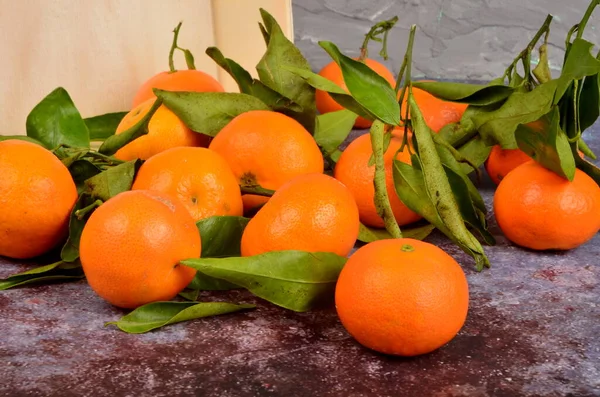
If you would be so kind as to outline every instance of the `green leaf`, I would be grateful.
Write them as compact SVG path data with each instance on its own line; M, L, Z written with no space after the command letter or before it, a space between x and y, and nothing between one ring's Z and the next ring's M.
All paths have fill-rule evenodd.
M122 119L126 116L128 112L115 112L92 117L84 119L84 120L89 132L90 140L95 141L102 141L114 135L118 126Z
M269 38L266 51L256 67L261 82L268 87L294 102L302 107L302 112L295 113L295 119L301 123L310 133L314 132L314 122L316 114L315 95L315 90L300 77L281 67L285 65L296 67L306 70L311 70L310 65L301 52L284 34L277 22L268 12L261 8L260 12Z
M90 178L102 172L102 170L91 162L82 158L81 160L77 160L71 163L69 167L69 170L77 187L78 193L81 194L85 189L85 181Z
M461 215L457 201L454 195L432 136L433 132L426 124L413 96L409 95L408 101L413 129L413 133L418 145L419 156L414 156L413 159L417 160L423 173L426 191L439 217L450 232L452 239L459 243L462 248L475 259L477 269L481 270L484 266L489 266L489 261L485 254L481 245L466 227L465 222ZM435 222L431 223L437 226Z
M325 156L330 157L346 139L353 128L357 115L348 110L344 109L342 110L328 113L317 116L314 138L317 143L322 150Z
M11 136L0 135L0 142L8 140L13 140L13 139L25 141L39 145L45 147L43 143L33 138L27 136L21 135L9 135Z
M212 258L236 256L240 256L241 252L240 245L243 232L250 219L244 217L234 216L215 216L199 220L196 224L201 236L202 244L202 258L208 257Z
M576 38L572 44L564 62L563 68L560 76L557 80L557 86L553 104L558 104L567 90L574 80L580 80L587 76L592 76L600 73L600 61L593 56L590 51L593 47L593 44L581 38Z
M392 239L393 237L384 229L370 228L361 223L359 229L359 233L358 240L362 242L369 243L375 241L386 239ZM409 228L403 228L402 231L403 238L410 238L420 240L424 240L435 229L435 225L427 224L427 225Z
M108 322L104 325L115 325L122 331L132 334L138 334L147 332L165 326L195 319L231 313L254 308L254 305L242 304L241 305L224 302L180 302L165 301L159 302L149 303L134 310L117 321Z
M480 112L472 117L475 126L486 142L490 146L498 143L505 149L513 149L517 148L517 143L515 137L515 131L518 125L533 122L549 112L551 108L553 99L557 84L557 80L552 80L538 86L533 90L529 92L514 92L502 106L496 110L488 112Z
M513 88L505 85L500 82L494 82L487 85L460 83L437 81L432 82L424 81L412 82L413 87L424 90L438 98L449 101L464 103L480 106L489 105L503 101L509 97L513 91Z
M106 201L120 193L131 189L136 173L142 162L139 160L135 160L126 162L110 168L85 181L85 192L89 194L93 199L98 199Z
M61 281L74 280L78 280L84 277L80 262L71 263L67 263L60 261L52 264L37 267L20 273L14 274L4 279L0 280L0 291L15 287L29 284Z
M480 135L477 135L457 149L460 154L471 163L479 167L485 163L491 152L492 146L487 145ZM462 173L469 174L474 171L470 165L465 163L461 163Z
M136 123L128 129L116 135L112 135L105 140L98 150L101 153L105 155L113 155L120 149L134 140L144 135L148 134L148 124L157 110L162 105L162 101L159 97L153 104L146 114Z
M330 80L315 73L309 70L297 68L285 65L283 68L303 78L308 84L317 89L328 92L331 97L339 104L346 109L368 120L373 120L378 117L371 113L359 103L345 90Z
M93 211L86 212L85 216L79 217L76 214L77 211L85 208L93 204L95 200L86 194L81 194L79 198L71 212L69 220L69 236L61 251L61 259L65 262L75 262L79 257L79 245L82 232L86 222Z
M214 216L200 220L196 224L201 235L202 247L201 254L202 258L216 258L241 256L241 239L244 230L249 221L248 218L232 216ZM239 288L237 285L197 272L195 277L187 288L195 290L227 290Z
M210 47L206 50L206 54L210 57L220 66L231 75L238 85L240 92L256 97L272 109L276 111L302 112L303 108L295 102L267 86L259 80L255 79L244 69L237 63L229 58L225 58L218 48L214 47Z
M600 74L586 77L583 83L578 103L579 105L580 129L582 132L594 124L600 115Z
M37 104L29 114L26 121L26 131L28 136L40 142L48 149L53 149L61 145L82 148L90 148L90 142L89 133L85 123L66 90L61 87L59 87L46 96L39 104Z
M537 65L532 72L537 79L540 83L544 83L551 80L552 77L549 65L548 56L547 44L545 43L540 46L539 51L539 61ZM515 67L515 73L520 77L516 71Z
M559 175L571 181L573 180L575 173L575 160L572 154L569 142L567 137L560 127L560 114L557 106L554 106L551 112L539 119L535 125L520 125L515 133L517 142L521 150L541 164Z
M584 159L577 155L578 156L574 156L576 164L579 169L583 171L589 176L600 186L600 168L594 164Z
M222 279L247 289L255 295L279 306L292 310L300 312L308 311L324 301L332 302L337 278L347 259L332 253L323 252L313 253L298 251L276 251L254 256L234 258L204 258L184 260L182 264L189 266L209 276Z
M243 113L254 110L269 110L269 107L259 99L247 94L239 93L211 92L172 92L155 89L155 93L171 111L173 111L191 130L213 137L226 125L234 118Z
M342 54L334 43L322 41L318 44L326 50L336 63L340 66L345 83L350 93L356 100L360 104L384 123L392 125L400 125L400 107L397 101L395 91L385 79L362 62L357 61Z

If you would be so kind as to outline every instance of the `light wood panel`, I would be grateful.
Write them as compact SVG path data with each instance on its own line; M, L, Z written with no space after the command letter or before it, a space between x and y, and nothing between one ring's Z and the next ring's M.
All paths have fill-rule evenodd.
M0 0L0 135L24 134L26 116L39 100L59 85L67 89L84 117L128 109L135 91L149 77L168 68L168 53L172 39L172 31L179 21L183 21L179 42L182 47L188 48L195 54L197 67L218 78L224 79L213 62L203 53L207 46L218 45L228 57L241 60L241 64L252 70L264 50L264 42L258 30L259 7L263 7L273 13L280 21L285 32L291 37L291 3L287 0L103 0ZM185 67L184 57L178 56L176 62L177 67ZM222 80L228 88L234 89L230 81Z

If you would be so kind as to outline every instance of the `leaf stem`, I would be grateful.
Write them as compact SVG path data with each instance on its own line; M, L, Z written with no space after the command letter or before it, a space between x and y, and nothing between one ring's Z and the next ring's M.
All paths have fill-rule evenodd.
M170 73L176 72L176 70L174 64L174 53L176 48L178 48L177 43L179 32L182 25L182 21L181 23L180 21L173 31L174 35L173 36L173 40L172 45L169 52L169 67Z
M98 199L89 205L76 211L75 212L75 216L76 216L78 220L82 220L88 213L92 211L96 208L103 204L103 200Z
M374 201L377 212L384 220L385 227L389 234L394 238L402 238L402 234L399 226L397 223L392 210L387 189L384 158L384 132L385 126L381 121L377 120L372 124L370 131L370 136L373 154L375 161L375 171L373 180L375 191Z
M390 30L391 30L398 20L397 15L391 19L379 22L372 26L368 33L366 34L362 45L360 48L360 52L359 61L364 61L368 56L368 45L369 41L374 40L372 41L382 42L382 48L380 52L380 56L386 61L388 57L387 50L387 37ZM383 35L383 40L377 36Z
M244 194L250 194L262 196L267 197L271 197L275 192L274 190L266 189L258 185L253 185L255 186L240 186L241 193Z
M586 26L595 8L599 5L600 5L600 0L593 0L588 7L582 19L578 25L576 25L577 27L577 34L576 38L581 38L584 32Z

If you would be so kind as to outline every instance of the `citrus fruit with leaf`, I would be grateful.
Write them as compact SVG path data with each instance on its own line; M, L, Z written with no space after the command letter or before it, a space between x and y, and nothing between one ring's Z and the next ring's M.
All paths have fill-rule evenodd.
M352 249L357 239L359 228L359 218L357 206L351 193L342 183L331 177L323 174L308 174L294 178L279 188L271 198L250 221L243 232L241 243L242 256L250 256L272 251L289 250L297 250L313 252L332 252L345 257Z
M142 84L135 95L132 106L134 108L148 100L157 98L152 89L157 88L162 90L171 91L200 92L224 92L223 86L214 78L210 75L200 70L177 70L175 71L165 71L157 74Z
M154 156L148 160L140 167L133 184L132 190L149 190L162 192L177 197L186 207L195 221L213 216L242 216L242 200L239 186L235 177L226 161L217 153L206 148L186 147L178 147L169 149Z
M355 198L359 211L361 222L367 226L376 227L384 227L384 220L378 215L374 200L375 192L373 181L375 170L375 165L368 165L373 153L369 133L357 138L349 144L340 157L335 167L334 176L346 186ZM400 226L412 223L420 219L419 215L410 210L399 198L395 191L392 168L394 159L410 164L410 153L407 146L402 148L404 129L400 128L394 130L387 150L384 155L387 191L394 216ZM411 137L406 137L409 142Z
M185 288L195 276L196 270L179 264L180 260L200 257L201 245L200 235L193 219L183 204L177 199L164 193L141 190L122 192L110 199L93 212L83 230L80 242L80 259L89 285L101 297L116 306L123 308L135 308L150 302L170 300Z
M494 195L494 212L499 226L507 238L517 245L536 250L545 250L549 249L566 250L578 247L592 238L600 228L600 188L592 178L577 168L573 181L569 181L533 161L530 161L519 166L509 173L500 183Z
M423 116L425 123L435 132L439 132L441 128L450 123L458 123L461 119L468 105L460 103L442 100L424 90L414 87L412 89L413 96ZM401 108L401 113L404 118L406 110L406 106L408 95L405 95Z
M495 145L492 149L488 158L485 163L485 167L488 174L494 183L498 185L503 178L511 171L520 165L531 160L531 158L526 153L519 149L504 149L499 145Z
M465 322L469 301L468 284L463 270L453 258L441 249L431 244L413 239L403 238L376 241L363 246L351 256L342 270L336 285L335 298L336 309L343 326L361 344L380 353L404 356L413 356L428 353L439 348L454 338Z
M138 138L124 146L115 153L116 158L127 161L137 159L145 160L160 152L173 147L190 146L207 147L209 142L209 137L205 135L197 133L191 130L170 110L166 106L161 105L152 116L148 124L148 133ZM150 110L156 99L149 99L130 111L121 121L118 126L116 132L117 135L127 130L137 124Z
M334 100L328 92L317 89L315 95L316 104L318 111L322 114L342 110L344 107ZM347 89L341 69L337 63L331 62L321 69L318 74L323 77L333 82L345 90ZM363 62L371 69L381 76L393 87L395 86L395 80L394 76L386 66L371 58L367 58ZM358 117L355 122L355 128L369 128L373 122L362 117Z
M0 255L20 259L32 258L45 253L55 247L67 237L69 216L78 196L76 186L66 166L51 152L36 144L20 140L11 140L0 141Z
M276 190L286 182L299 175L314 173L322 173L324 169L324 162L320 149L311 135L302 125L292 118L277 112L256 110L240 114L225 126L211 142L209 148L218 153L227 161L239 183L243 187L259 186L266 189Z

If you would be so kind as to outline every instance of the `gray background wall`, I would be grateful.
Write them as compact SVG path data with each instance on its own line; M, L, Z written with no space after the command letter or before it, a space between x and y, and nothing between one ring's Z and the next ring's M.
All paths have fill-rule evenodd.
M562 61L565 36L571 26L579 22L589 4L589 0L293 0L295 41L316 71L330 61L329 56L316 44L321 40L334 41L346 55L358 55L364 35L374 23L397 15L400 19L389 36L388 51L390 59L387 65L397 74L406 47L410 25L417 24L417 31L413 59L414 76L419 77L454 79L487 80L500 76L511 61L528 43L549 13L554 15L551 31L549 49L552 70L559 71ZM584 37L595 43L600 43L600 10L596 10L589 23ZM378 58L379 43L374 43L369 56Z

